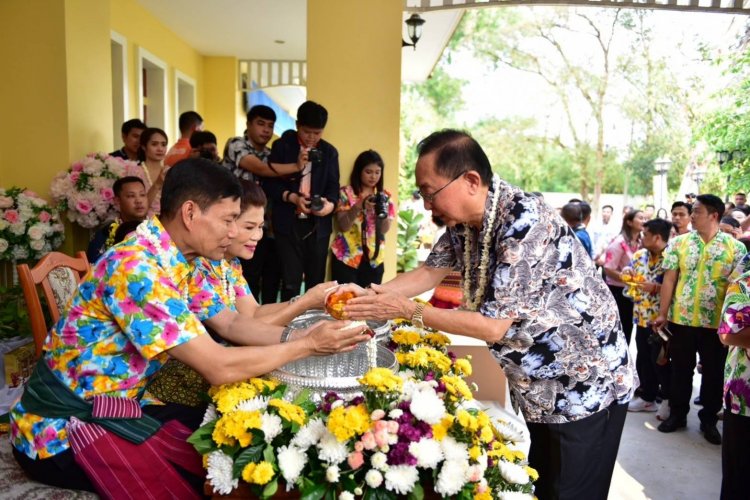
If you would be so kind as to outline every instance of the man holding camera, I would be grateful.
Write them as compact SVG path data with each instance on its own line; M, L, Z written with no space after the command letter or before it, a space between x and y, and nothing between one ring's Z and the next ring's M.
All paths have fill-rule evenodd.
M281 300L286 301L299 294L303 276L307 290L324 280L328 244L332 229L332 217L339 188L339 171L338 152L334 146L322 139L328 116L327 110L319 104L312 101L306 101L297 110L297 131L287 130L273 145L270 158L271 163L290 164L302 159L304 166L301 172L284 177L270 178L263 181L264 190L273 204L272 222L276 236L278 252L282 262L283 285Z
M191 150L190 157L193 158L203 158L217 163L221 163L218 154L217 138L211 131L199 131L191 134L190 141Z

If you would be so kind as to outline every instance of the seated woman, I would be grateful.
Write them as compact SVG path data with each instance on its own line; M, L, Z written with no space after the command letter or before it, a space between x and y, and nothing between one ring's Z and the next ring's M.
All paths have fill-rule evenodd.
M197 280L204 281L216 296L209 302L221 302L229 313L237 313L254 318L265 323L282 326L309 309L323 307L326 291L336 286L335 282L321 283L303 295L288 302L258 305L243 276L239 258L251 260L257 243L262 238L266 199L262 189L253 182L243 183L243 192L240 205L241 213L237 220L238 232L225 253L225 258L221 260L197 259L196 266ZM148 388L150 394L165 402L203 408L208 400L207 394L210 384L195 370L176 360L170 360L150 382ZM248 339L249 345L262 345L279 342L277 337ZM193 312L199 313L205 301L202 296L193 298L191 305ZM215 340L221 341L221 337L208 328Z

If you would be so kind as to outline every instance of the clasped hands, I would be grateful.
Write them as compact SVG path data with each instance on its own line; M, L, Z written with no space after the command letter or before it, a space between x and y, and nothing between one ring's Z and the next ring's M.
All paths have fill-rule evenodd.
M350 291L355 294L355 298L350 299L344 307L345 317L349 319L360 320L389 320L397 318L411 319L417 304L405 296L389 290L382 285L372 284L367 290L353 283L340 285L337 291Z

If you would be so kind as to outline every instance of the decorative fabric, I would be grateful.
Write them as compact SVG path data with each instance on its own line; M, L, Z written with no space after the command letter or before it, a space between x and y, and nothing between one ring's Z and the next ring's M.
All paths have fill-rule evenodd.
M61 266L51 270L48 276L49 282L58 311L62 314L72 298L77 288L77 284L76 273L70 268Z
M104 395L138 399L143 393L147 379L161 368L168 358L169 349L207 332L200 321L218 312L221 304L206 282L193 278L193 267L179 251L157 218L152 218L141 225L145 232L137 232L120 244L108 250L77 289L66 315L53 327L45 342L43 359L57 378L82 400L89 400L98 395ZM46 418L26 409L21 401L10 410L11 439L15 447L33 459L50 457L67 449L66 418ZM142 397L141 405L153 402L147 397ZM189 306L184 296L193 297Z
M436 307L444 309L453 309L458 308L461 304L463 296L463 292L461 286L461 274L457 272L453 271L447 275L435 289L432 297L430 298L429 303Z
M210 385L197 371L175 359L170 359L154 376L148 386L148 392L164 403L176 403L193 407L204 405L208 400L208 392Z
M271 151L268 147L260 151L256 150L250 141L245 137L233 137L227 144L224 154L223 165L231 171L234 175L240 179L257 182L257 177L251 172L240 167L240 163L243 158L248 155L253 155L265 163L267 163Z
M563 423L579 420L605 409L613 402L623 403L630 400L637 381L632 360L629 356L613 297L597 272L592 261L570 227L544 202L503 181L499 181L497 189L501 190L488 268L491 277L479 312L486 317L515 320L501 342L489 346L494 357L503 368L508 379L514 406L520 408L529 423ZM448 229L435 246L425 264L431 267L470 268L471 290L476 293L479 263L479 249L470 250L470 262L464 262L464 225ZM487 198L482 228L486 229L492 195L492 190ZM480 231L473 241L483 241L484 234Z
M640 247L640 243L632 245L627 242L624 236L620 234L610 243L606 250L604 267L619 272L631 262L635 253ZM607 276L606 275L605 280L608 285L619 287L624 287L625 283Z
M380 250L375 257L376 241L376 231L375 224L377 219L374 210L362 210L348 231L338 231L331 246L331 250L337 259L352 268L358 268L363 257L365 244L370 258L369 262L371 267L375 268L384 262L384 251L385 237L381 233L380 242ZM349 211L360 200L351 186L345 186L340 189L339 203L336 212ZM388 191L383 191L389 197L388 208L388 218L392 221L395 217L395 208ZM363 243L363 232L366 240ZM363 231L363 223L366 229Z
M625 292L634 300L634 308L633 315L635 325L642 327L647 327L658 317L660 306L660 295L648 293L641 288L629 285L627 285ZM635 253L629 267L633 269L634 282L653 282L661 284L663 280L664 270L662 266L663 260L663 254L653 255L645 248Z
M729 284L724 302L721 320L718 330L719 334L730 335L737 334L746 328L750 327L750 255L746 255L741 262L735 273L736 278ZM725 365L724 407L732 413L750 418L750 350L730 345Z
M706 244L697 232L691 232L671 239L664 253L664 268L678 271L679 273L669 313L669 321L682 325L707 328L718 328L724 299L730 276L746 253L744 245L730 235L720 232Z

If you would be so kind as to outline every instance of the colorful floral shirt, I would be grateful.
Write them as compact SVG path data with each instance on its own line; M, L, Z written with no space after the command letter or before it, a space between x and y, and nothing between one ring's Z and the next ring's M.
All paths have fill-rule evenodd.
M58 378L74 392L85 400L101 394L120 397L139 398L143 395L147 379L162 367L168 358L167 350L205 333L201 320L207 319L221 310L221 303L208 287L208 281L193 278L193 265L184 258L158 220L154 218L143 223L132 236L107 251L80 285L67 312L51 330L44 345L43 359ZM66 450L68 446L66 429L67 419L47 418L25 412L20 400L10 410L11 438L13 445L32 459L50 457ZM141 398L142 406L151 402L148 398ZM186 300L187 296L194 297L189 306ZM138 233L145 228L148 237Z
M214 261L199 257L196 261L196 271L204 276L211 288L221 301L232 310L236 310L236 299L251 295L251 291L243 275L242 266L239 259L235 258L230 261L223 260L219 261Z
M718 328L725 295L731 273L735 269L746 252L744 245L728 234L718 232L714 238L706 244L697 232L694 231L671 239L664 253L664 270L675 270L679 273L669 312L669 321L681 325L708 328Z
M725 365L724 405L726 409L737 415L750 417L750 350L736 346L730 346ZM750 326L750 255L746 255L736 272L737 277L732 281L728 287L724 303L721 321L717 333L727 335L736 334Z
M376 230L375 226L376 218L375 211L363 210L347 232L338 231L331 246L332 252L337 259L352 268L358 268L363 257L364 252L363 243L363 232L365 236L365 244L367 248L370 264L373 268L383 263L385 251L384 249L385 239L381 234L379 249L376 256ZM345 186L340 189L339 205L336 212L348 211L360 200L351 186ZM385 192L389 199L388 204L388 218L392 220L395 216L395 209L389 192ZM365 224L365 230L361 227Z
M663 280L664 270L662 266L663 262L663 253L656 255L651 254L646 248L637 251L634 255L630 265L633 270L634 281L642 283L645 282L652 282L661 284ZM656 294L646 293L642 288L628 285L625 292L633 299L634 303L633 317L636 325L642 327L648 327L657 317L659 313L659 305L660 297L658 293Z
M605 252L605 262L604 267L619 272L631 262L635 253L640 247L640 243L634 246L630 245L620 233L615 239L611 241ZM624 288L625 284L606 275L605 280L608 285Z
M542 423L562 423L580 420L607 408L612 404L629 402L637 382L633 362L629 355L613 296L596 270L593 262L570 228L553 209L538 198L496 178L488 196L482 228L488 229L494 191L500 190L489 253L487 286L478 310L485 317L514 320L504 339L488 346L507 376L514 406L521 409L527 422ZM426 262L426 266L455 268L465 273L468 268L468 295L475 296L478 288L484 232L474 235L479 247L470 249L470 262L464 262L465 225L448 229L436 244Z

